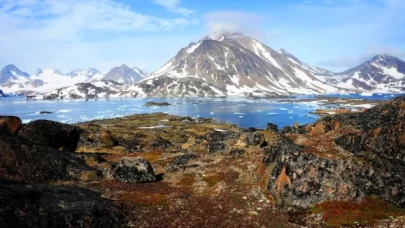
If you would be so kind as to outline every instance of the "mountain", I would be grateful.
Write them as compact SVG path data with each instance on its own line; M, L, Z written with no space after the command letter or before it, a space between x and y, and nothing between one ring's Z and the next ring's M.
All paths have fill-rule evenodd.
M4 93L1 89L0 92L0 97L6 97L6 93L5 95Z
M298 65L299 65L304 68L308 71L316 76L331 76L336 74L328 70L317 67L311 66L301 61L293 55L285 50L286 49L280 49L279 51L278 49L278 53L284 55L289 61Z
M341 73L335 75L327 78L326 83L343 88L354 90L360 92L365 91L379 93L397 93L405 91L405 62L402 60L396 57L388 55L378 55L358 66Z
M132 68L133 72L134 71L143 77L143 78L148 76L148 73L145 71L135 66L133 67Z
M130 85L135 83L147 76L146 73L141 70L137 68L131 68L124 64L123 65L116 67L115 67L108 72L102 79L103 80L112 80L122 84Z
M26 99L84 99L107 98L135 97L138 96L138 92L130 89L128 85L123 85L115 81L107 80L100 81L96 81L84 83L78 83L74 85L61 88L45 93L39 94L28 94Z
M23 77L29 77L29 74L26 73L22 71L15 66L11 64L4 66L3 68L0 72L0 84L4 83L5 82L10 79L17 79Z
M192 43L187 47L180 50L175 57L154 73L135 85L146 94L153 96L163 95L176 96L199 96L203 94L210 94L210 96L234 95L261 94L320 94L341 91L333 86L325 85L314 76L314 72L319 70L302 63L293 56L284 51L275 51L257 40L238 33L224 33L216 36L208 36L196 43Z

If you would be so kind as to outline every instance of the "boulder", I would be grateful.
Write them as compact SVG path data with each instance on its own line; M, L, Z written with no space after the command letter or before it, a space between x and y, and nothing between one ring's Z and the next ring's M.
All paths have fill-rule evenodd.
M188 162L191 160L196 159L197 156L193 154L189 154L187 153L175 158L168 166L168 167L166 170L166 172L174 172L180 170L184 170L187 166Z
M158 138L153 139L151 143L151 146L149 146L153 149L166 149L171 147L172 145L173 144L169 141L163 138L159 137L156 137Z
M112 147L118 145L118 142L114 139L110 133L111 132L105 131L100 131L99 138L100 142L104 145L108 147Z
M100 194L83 188L68 186L51 186L25 185L10 183L4 183L4 181L0 181L0 221L1 227L126 227L125 213L111 201L100 196Z
M140 183L153 182L157 180L157 179L150 163L146 159L142 158L125 157L121 159L121 160L114 169L112 174L114 178L121 182L130 183Z
M62 153L55 149L38 145L21 139L18 137L4 135L0 135L0 177L6 178L10 178L30 183L46 183L50 181L63 180L79 180L83 172L94 170L86 165L82 159L76 157L72 154L68 153Z
M46 146L65 151L74 152L76 150L80 136L80 128L66 124L61 123L47 120L37 120L29 123L23 126L19 132L18 136L31 142L44 146Z
M267 123L266 127L266 131L271 131L278 132L278 126L276 124L272 123Z
M21 119L15 116L0 116L0 133L6 134L9 135L16 135L20 129L22 125L22 123Z

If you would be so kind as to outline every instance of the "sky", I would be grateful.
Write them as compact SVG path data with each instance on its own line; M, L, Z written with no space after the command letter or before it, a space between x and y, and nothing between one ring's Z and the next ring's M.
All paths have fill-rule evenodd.
M32 75L39 68L54 68L66 73L74 69L92 67L105 72L118 65L137 66L149 72L154 72L172 58L181 49L209 34L220 31L240 32L259 40L275 50L283 48L304 62L337 72L343 71L360 64L378 54L389 54L405 59L405 0L252 0L248 1L244 0L126 0L0 0L0 68L7 64L13 64Z

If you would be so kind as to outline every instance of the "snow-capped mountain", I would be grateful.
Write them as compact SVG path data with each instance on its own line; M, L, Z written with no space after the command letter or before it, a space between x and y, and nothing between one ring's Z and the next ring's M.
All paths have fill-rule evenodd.
M319 94L340 91L336 87L325 85L315 77L313 72L319 70L304 64L293 56L284 51L275 51L257 40L238 33L225 33L215 36L208 36L196 43L192 43L187 47L182 49L167 63L161 68L146 78L137 83L136 87L141 88L146 95L173 95L177 96L188 95L196 95L208 93L214 95L279 94Z
M144 78L148 76L148 73L145 71L135 66L133 66L132 69L134 71L140 75L143 77L141 78Z
M127 65L123 64L123 65L116 67L115 67L108 72L102 79L103 80L112 80L122 84L129 85L133 84L137 82L147 76L146 73L139 69L135 67L133 68L128 67Z
M136 97L139 93L130 89L128 85L123 85L117 82L108 80L104 80L102 81L94 81L90 83L78 83L72 86L65 87L54 90L46 93L40 94L39 93L27 95L27 99L84 99L107 98L130 97Z
M6 65L1 72L1 78L4 82L0 83L0 87L5 93L24 94L28 92L39 92L44 93L63 87L73 86L78 83L84 83L101 80L106 76L99 71L93 68L81 69L75 69L69 73L65 74L55 69L44 69L38 68L34 75L30 75L23 72L13 65ZM130 76L126 75L125 76L131 78L129 80L137 80L146 76L145 72L135 66L132 70L129 67ZM124 69L125 73L129 71Z
M377 55L372 59L358 66L341 73L329 77L324 77L326 83L359 92L365 91L379 93L397 93L405 91L405 62L402 60L396 57L388 55Z
M19 78L24 78L29 77L29 74L26 73L22 71L15 66L11 64L9 64L2 68L2 69L0 72L0 84L4 83L8 80L15 80Z

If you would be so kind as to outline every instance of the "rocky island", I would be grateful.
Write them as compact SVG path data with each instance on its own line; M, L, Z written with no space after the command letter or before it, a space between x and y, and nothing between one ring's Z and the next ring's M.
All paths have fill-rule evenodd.
M121 118L98 120L71 125L43 120L22 124L18 117L0 116L0 222L3 227L219 227L365 227L405 227L405 97L400 97L361 112L326 116L309 125L296 125L280 129L274 124L269 123L265 129L240 128L235 125L220 123L212 119L182 117L159 113L134 115Z

